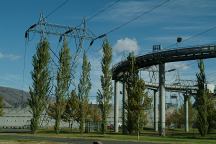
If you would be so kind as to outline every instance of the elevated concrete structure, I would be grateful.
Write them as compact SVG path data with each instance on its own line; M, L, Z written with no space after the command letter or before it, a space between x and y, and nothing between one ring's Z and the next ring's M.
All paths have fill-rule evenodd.
M152 53L146 54L141 56L137 56L136 58L136 62L138 69L146 67L149 67L153 65L157 65L161 63L175 62L180 61L184 61L200 59L215 58L216 56L216 45L200 45L202 46L187 47L175 49L167 49ZM125 61L122 61L113 66L112 71L113 76L113 80L117 80L120 79L123 74L123 73L127 71L129 67L129 63L126 59Z
M168 49L155 52L136 57L136 67L139 69L146 67L149 67L153 65L158 65L159 63L159 83L160 111L160 127L159 131L160 135L164 136L165 134L165 99L164 101L165 95L164 96L166 84L165 86L165 69L164 64L169 62L186 61L191 60L202 59L215 58L216 56L216 45L203 45L199 46L187 47L175 49ZM125 60L113 66L112 71L112 76L113 80L122 81L123 81L123 77L125 72L127 72L130 64L129 61ZM181 87L176 86L176 90L182 90L183 88L184 87L179 88ZM185 90L189 88L187 86ZM116 95L113 96L116 97Z

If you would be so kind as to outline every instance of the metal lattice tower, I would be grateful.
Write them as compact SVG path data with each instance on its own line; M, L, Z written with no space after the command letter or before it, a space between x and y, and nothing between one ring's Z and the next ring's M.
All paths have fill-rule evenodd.
M43 38L49 35L53 35L54 36L59 37L59 43L61 42L64 37L70 37L74 39L75 47L75 53L73 57L72 66L71 64L72 73L71 75L73 79L74 78L76 66L77 66L77 60L81 51L83 50L83 42L86 41L86 40L93 43L94 40L97 39L93 33L87 29L87 26L85 18L83 19L82 23L78 26L72 27L74 26L68 26L56 24L48 23L41 13L41 15L38 22L32 25L26 30L25 35L25 37L28 41L30 33L35 33L39 34L41 38ZM50 49L54 56L58 58L58 54L55 54L53 50L51 49ZM53 61L57 67L58 66L54 60ZM91 46L91 43L90 44L89 46Z
M68 26L50 23L48 23L42 14L41 14L38 22L30 26L25 32L25 37L27 41L29 40L29 36L32 34L39 34L40 38L42 39L46 38L51 35L56 37L59 38L58 45L65 38L71 38L73 39L75 44L75 48L72 61L71 68L72 72L71 73L71 77L70 84L76 85L75 80L76 68L78 64L78 58L82 50L83 51L84 50L83 45L84 41L89 41L90 44L88 48L93 44L93 41L97 39L93 33L87 28L87 24L85 18L83 19L82 23L78 26ZM51 80L54 86L54 82L56 73L55 73L53 68L54 64L58 69L59 67L58 62L55 62L55 60L59 60L58 54L56 54L50 47L50 50L56 58L56 59L51 58L51 62L50 66L52 70L52 73ZM42 122L44 121L48 123L49 123L48 116L47 118L47 113L45 113ZM53 95L52 91L53 91L51 88L50 92L50 96ZM69 85L68 89L71 86Z

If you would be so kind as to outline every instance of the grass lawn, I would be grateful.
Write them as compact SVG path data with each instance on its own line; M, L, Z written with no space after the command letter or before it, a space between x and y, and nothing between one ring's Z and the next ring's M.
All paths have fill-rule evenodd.
M59 143L49 142L45 142L31 141L22 141L24 142L20 141L0 141L0 144L29 144L27 143L34 144L61 144ZM63 143L62 142L62 144L63 144Z
M202 143L215 144L216 142L216 135L210 135L204 138L197 136L167 136L163 137L155 136L149 136L141 135L139 141L142 142L147 142L166 143L175 143L190 144L192 143L196 144ZM137 141L137 136L133 135L132 136L130 135L112 134L107 134L103 135L99 134L82 134L84 135L76 134L58 134L60 135L52 134L37 134L40 136L56 137L75 138L96 139L95 138L102 140L106 140L125 141Z
M13 138L13 134L0 134L0 144L6 143L11 144L25 144L30 143L35 144L33 143L48 144L57 144L57 143L46 141L45 141L40 137L47 138L69 138L74 139L72 138L89 139L107 140L122 141L137 141L137 136L135 135L128 135L116 134L112 133L103 135L102 134L92 133L86 133L82 134L76 133L70 133L70 132L66 130L62 132L63 133L57 135L51 130L42 130L37 133L39 134L34 135L34 139L28 138L30 139L22 140L18 140L15 138ZM189 144L200 144L204 143L209 144L215 144L216 142L216 133L210 134L205 137L201 137L197 132L198 131L193 131L190 133L184 133L182 129L178 130L168 130L167 132L167 136L163 137L158 136L158 134L151 130L144 131L144 132L140 137L140 142L144 142L163 143L170 143ZM16 134L16 136L29 136L29 137L33 136L32 134L24 133L18 133L20 134Z

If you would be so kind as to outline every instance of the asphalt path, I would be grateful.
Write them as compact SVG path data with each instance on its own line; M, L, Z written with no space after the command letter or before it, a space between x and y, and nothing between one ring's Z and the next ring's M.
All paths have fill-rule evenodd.
M0 140L10 140L23 141L28 140L42 142L42 141L55 142L63 143L68 144L93 144L93 142L99 141L103 144L154 144L156 143L146 142L142 142L124 141L119 141L103 140L99 140L96 138L89 139L83 138L63 138L51 137L28 135L24 136L26 135L12 134L11 134L4 133L0 134Z

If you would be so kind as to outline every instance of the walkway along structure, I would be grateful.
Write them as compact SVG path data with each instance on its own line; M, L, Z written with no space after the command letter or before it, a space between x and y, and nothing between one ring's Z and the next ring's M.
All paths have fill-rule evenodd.
M175 49L167 49L151 53L136 57L136 65L139 69L152 66L155 65L159 65L159 86L158 84L159 90L159 107L160 105L159 112L159 133L161 136L165 136L165 85L165 63L181 61L184 61L202 59L215 58L216 56L216 45L199 45L201 46L186 47ZM129 66L129 61L125 60L118 63L112 67L112 77L115 82L114 91L114 111L115 109L114 116L114 122L115 132L118 132L118 112L115 110L118 110L118 97L118 89L117 91L118 85L118 81L125 83L123 79L124 75L128 70ZM157 101L157 97L155 97L155 101ZM185 106L186 108L189 106ZM125 93L122 94L125 95ZM186 103L188 103L187 100Z

